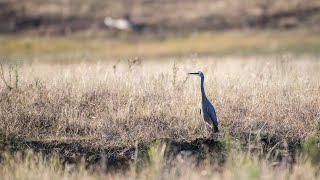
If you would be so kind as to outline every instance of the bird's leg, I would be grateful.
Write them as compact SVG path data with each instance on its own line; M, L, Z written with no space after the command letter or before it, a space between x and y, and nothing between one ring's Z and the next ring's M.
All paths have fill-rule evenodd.
M205 123L205 127L204 127L206 132L211 131L212 128L211 125L206 122ZM209 135L209 137L210 137L210 136Z
M223 131L222 133L221 131L215 132L215 128L214 125L211 129L212 133L212 138L218 138L218 137L223 135Z
M214 128L214 126L211 127L211 133L212 131L211 136L211 137L215 139L216 137L217 139L217 133L215 133Z
M207 126L206 125L202 125L201 128L201 130L206 132L207 130Z

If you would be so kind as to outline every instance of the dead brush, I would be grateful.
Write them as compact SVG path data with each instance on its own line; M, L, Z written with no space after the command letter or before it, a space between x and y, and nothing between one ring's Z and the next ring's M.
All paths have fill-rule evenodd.
M212 62L199 59L196 63L183 62L176 62L175 68L169 63L158 63L144 62L138 66L132 65L130 70L144 72L134 74L130 72L126 63L120 63L117 67L117 73L114 73L113 64L104 63L94 64L89 63L66 65L50 65L38 63L22 66L19 70L24 76L19 77L19 91L8 93L5 85L1 92L0 103L1 134L32 139L93 139L89 143L111 146L115 145L120 146L133 145L136 141L145 142L159 138L188 139L208 136L209 132L202 128L203 123L199 114L198 102L200 97L196 79L188 79L185 73L196 65L198 69L206 69L207 78L206 82L207 94L215 105L221 128L229 132L231 136L245 137L250 131L255 132L260 131L260 135L266 137L277 137L281 139L300 139L312 134L318 135L320 85L318 79L320 66L318 62L306 59L278 63L273 59L267 62L255 60L240 60L218 61ZM283 66L290 66L290 70L286 70ZM15 88L14 82L10 87Z
M4 64L0 63L0 77L2 81L7 88L7 89L11 90L15 88L16 89L18 88L19 78L18 65L16 64L7 64L7 68L6 68ZM6 70L7 69L7 73L5 72Z

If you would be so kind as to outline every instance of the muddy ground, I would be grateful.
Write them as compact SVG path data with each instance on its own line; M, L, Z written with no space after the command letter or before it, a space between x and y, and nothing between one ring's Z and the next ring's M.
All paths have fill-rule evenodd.
M135 161L141 164L148 162L149 157L148 153L150 148L160 145L166 144L165 158L173 160L178 156L184 158L192 158L198 164L204 160L209 158L210 163L218 164L222 165L225 161L228 153L233 146L223 140L216 140L209 138L199 138L192 140L184 140L178 141L167 139L161 139L146 143L140 143L136 146L122 147L111 147L105 148L102 146L92 146L86 143L79 142L68 142L52 141L48 142L38 141L13 140L0 142L0 154L7 152L14 154L18 152L24 154L28 150L32 150L33 152L40 153L45 157L47 157L53 154L58 155L62 164L78 164L81 162L85 162L85 167L93 169L103 164L107 171L120 170L127 170L136 157L139 158ZM291 164L295 163L295 154L301 150L301 145L299 141L290 142L289 141L285 148L283 142L278 141L263 136L260 141L259 146L251 145L251 152L259 153L262 149L267 154L273 146L277 146L277 152L271 153L272 159L277 161ZM242 144L241 150L248 151L248 145ZM139 151L135 151L137 147Z

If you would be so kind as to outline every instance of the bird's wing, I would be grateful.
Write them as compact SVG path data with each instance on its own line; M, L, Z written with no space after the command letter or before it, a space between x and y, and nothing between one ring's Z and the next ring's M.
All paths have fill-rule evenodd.
M207 107L207 112L209 115L214 127L215 132L218 132L218 121L216 115L216 113L212 105Z
M218 121L216 115L215 109L211 106L210 106L208 107L207 108L207 112L209 115L211 119L214 124L218 124Z

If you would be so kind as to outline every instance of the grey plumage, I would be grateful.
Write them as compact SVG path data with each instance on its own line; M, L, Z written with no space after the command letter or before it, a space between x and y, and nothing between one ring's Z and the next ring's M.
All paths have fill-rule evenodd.
M202 101L201 106L200 113L202 116L204 121L209 124L212 128L213 133L217 133L219 132L218 125L218 121L215 110L213 106L209 100L206 96L204 88L204 75L201 71L194 73L189 73L187 74L195 75L199 76L201 79L201 85L200 83L201 91Z

